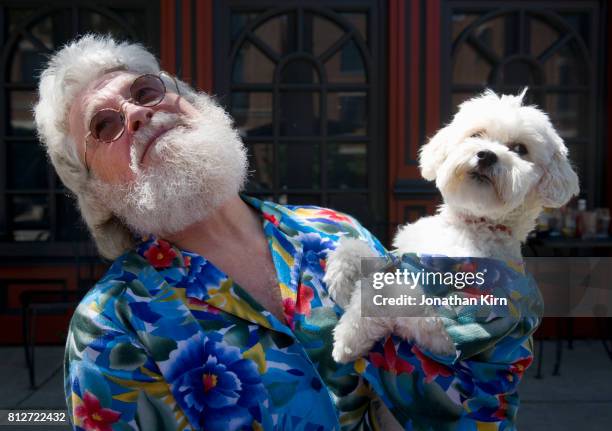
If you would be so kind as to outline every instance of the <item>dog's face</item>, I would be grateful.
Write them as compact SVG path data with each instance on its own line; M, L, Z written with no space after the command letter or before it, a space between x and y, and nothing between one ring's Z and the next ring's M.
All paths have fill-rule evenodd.
M567 149L545 113L534 107L522 105L524 93L518 96L498 95L489 90L481 95L463 103L450 124L438 132L420 151L420 166L423 177L428 180L435 180L446 204L479 217L500 218L529 199L533 204L548 207L560 207L579 191L577 174L572 170L567 158Z

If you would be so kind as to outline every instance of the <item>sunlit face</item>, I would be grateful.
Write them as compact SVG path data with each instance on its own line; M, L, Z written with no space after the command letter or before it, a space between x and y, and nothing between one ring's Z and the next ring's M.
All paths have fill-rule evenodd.
M245 180L247 167L246 151L231 119L220 105L207 95L185 88L184 97L177 95L173 80L166 77L161 91L148 92L155 87L146 77L148 84L141 88L135 80L139 75L123 72L110 73L95 81L79 94L70 113L70 131L77 144L80 157L85 162L85 152L91 176L87 184L89 192L103 205L135 233L144 234L169 235L205 218L224 202L237 195ZM123 123L119 119L118 109L123 111ZM97 113L96 120L92 123L90 118ZM150 107L141 106L152 100ZM107 128L108 123L119 127ZM146 94L159 96L148 98Z
M69 113L69 121L70 133L76 143L78 152L83 162L87 164L92 174L100 180L110 184L127 184L135 178L134 164L143 169L153 163L163 162L149 156L150 151L165 134L172 130L172 126L157 126L156 130L151 130L151 120L157 112L176 114L186 122L196 117L198 112L194 106L176 93L176 88L173 81L165 78L166 94L159 104L149 107L142 106L129 102L131 85L139 75L124 71L116 71L108 73L93 81L77 95ZM124 113L124 131L117 140L105 143L88 136L91 118L102 109L113 109ZM146 142L139 143L142 147L135 153L134 149L135 135L146 129ZM133 160L137 152L139 159Z

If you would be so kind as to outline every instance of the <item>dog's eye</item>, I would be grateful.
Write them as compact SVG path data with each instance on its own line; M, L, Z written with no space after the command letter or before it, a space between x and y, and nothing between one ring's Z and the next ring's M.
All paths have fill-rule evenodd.
M470 135L470 138L482 138L484 136L485 132L483 130L479 130L474 132Z
M509 145L509 149L514 152L521 156L528 154L528 151L525 145L521 143L513 143Z

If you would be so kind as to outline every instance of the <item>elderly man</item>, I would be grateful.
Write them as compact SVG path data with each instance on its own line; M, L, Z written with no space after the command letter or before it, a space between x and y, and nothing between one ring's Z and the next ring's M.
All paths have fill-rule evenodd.
M332 360L332 332L343 310L331 299L323 279L326 259L343 237L364 240L373 255L387 255L382 245L351 216L316 207L283 206L241 195L247 168L245 149L227 114L212 99L161 71L155 58L141 46L89 35L73 42L54 55L42 75L35 115L40 136L63 183L71 189L101 254L115 261L104 277L89 291L73 315L66 346L65 387L68 409L75 429L98 430L262 430L381 430L380 419L406 429L441 430L512 429L517 408L516 385L531 360L530 348L494 351L496 356L460 356L460 350L467 352L494 345L501 335L469 322L462 328L464 316L447 319L454 327L456 354L442 359L394 336L380 341L366 356L344 366Z
M118 43L110 38L88 35L56 52L41 77L35 116L40 136L61 179L73 193L101 254L115 261L109 271L84 298L72 318L66 349L65 388L69 412L76 429L107 430L199 429L214 430L245 429L322 430L346 428L365 429L377 428L371 414L376 396L352 367L342 369L331 358L332 331L340 311L328 296L322 280L326 254L344 236L364 239L381 255L384 247L351 217L327 209L283 206L239 195L247 173L246 151L229 117L211 98L160 71L157 60L138 44Z

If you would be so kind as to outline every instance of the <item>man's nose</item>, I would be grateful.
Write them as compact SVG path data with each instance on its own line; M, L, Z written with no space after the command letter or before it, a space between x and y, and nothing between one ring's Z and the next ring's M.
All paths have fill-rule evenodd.
M488 150L482 150L484 151L479 151L477 154L478 162L478 166L484 168L489 167L493 165L497 162L498 158L496 154L492 151Z
M124 106L124 110L127 121L127 126L129 131L133 133L137 131L143 126L150 122L154 112L150 107L146 107L130 103L126 103Z

